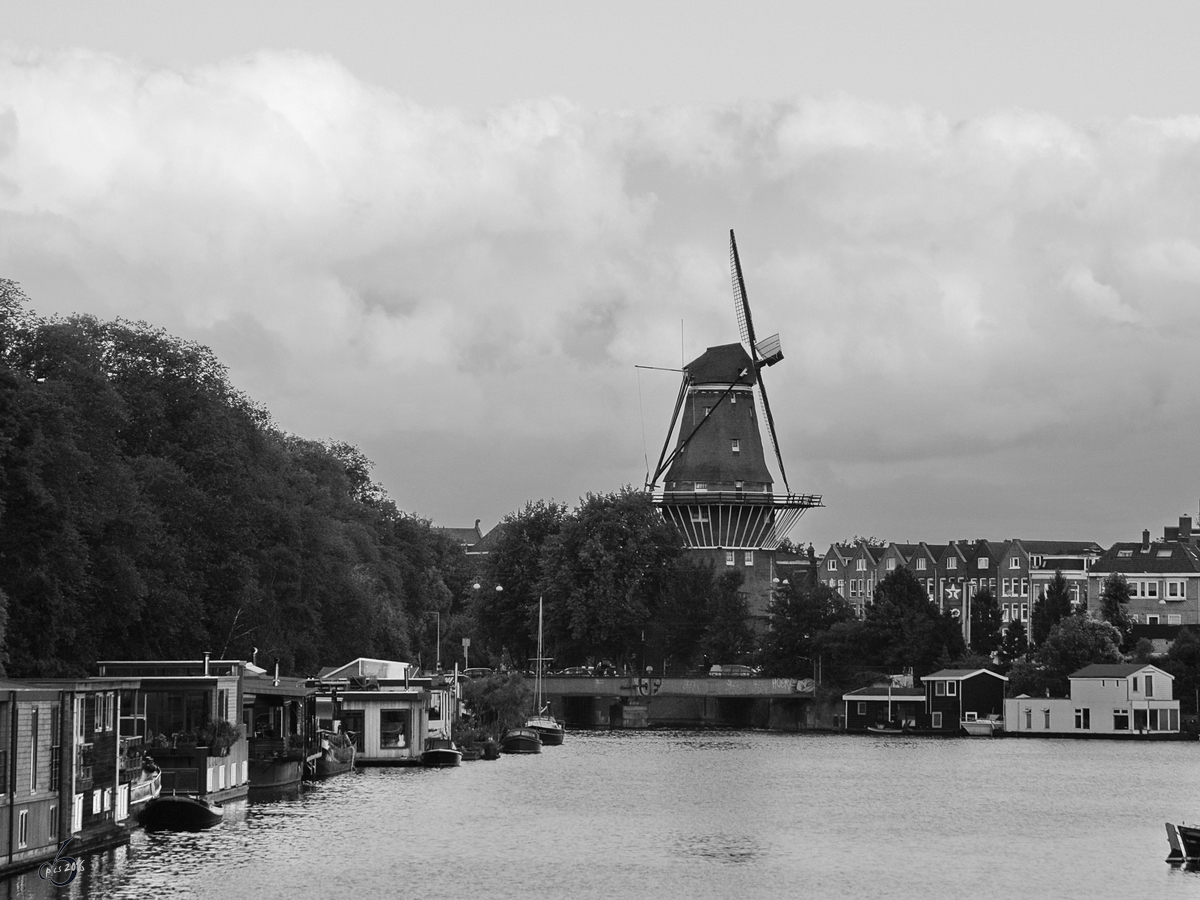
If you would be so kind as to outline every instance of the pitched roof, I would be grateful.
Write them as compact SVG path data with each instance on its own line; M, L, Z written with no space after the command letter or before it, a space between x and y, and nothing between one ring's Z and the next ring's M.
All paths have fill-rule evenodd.
M1127 678L1146 669L1151 669L1173 678L1167 673L1150 664L1092 664L1071 674L1069 678Z
M1066 555L1082 555L1091 553L1099 554L1104 552L1103 548L1094 541L1051 541L1016 539L1027 553L1045 556Z
M1121 542L1113 545L1092 566L1091 573L1200 573L1200 553L1191 546L1175 542L1153 542L1146 550L1140 542Z
M990 670L982 669L944 669L926 676L922 676L921 681L942 680L955 680L960 681L978 674L983 673L999 678L1004 681L1009 681L1006 677Z
M862 688L843 694L843 699L888 699L889 689L885 686L872 686ZM892 687L890 695L892 701L908 699L925 699L925 690L918 688L908 688Z
M434 530L463 545L469 547L477 543L482 537L477 519L475 527L451 527L435 526Z

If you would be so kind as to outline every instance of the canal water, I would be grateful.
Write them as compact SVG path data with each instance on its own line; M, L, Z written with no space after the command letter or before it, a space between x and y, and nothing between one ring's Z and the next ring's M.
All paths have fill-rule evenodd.
M572 732L562 747L447 770L369 769L313 787L289 798L228 804L229 820L211 831L195 834L134 834L129 847L84 857L76 883L57 891L33 872L4 883L0 897L294 899L299 897L500 898L822 898L1162 898L1200 895L1200 873L1166 865L1165 820L1200 821L1200 744L1012 739L947 739L714 731Z

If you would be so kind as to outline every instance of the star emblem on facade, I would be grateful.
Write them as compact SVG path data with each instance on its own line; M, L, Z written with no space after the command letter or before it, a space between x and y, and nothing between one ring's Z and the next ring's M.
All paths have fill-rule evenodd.
M960 591L959 587L951 585L946 591L946 595L952 600L956 601L959 599Z

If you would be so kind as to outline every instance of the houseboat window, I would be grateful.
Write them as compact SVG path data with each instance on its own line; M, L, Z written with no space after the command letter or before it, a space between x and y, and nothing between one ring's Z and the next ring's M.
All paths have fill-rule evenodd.
M58 805L52 805L49 807L48 828L48 838L50 842L56 841L58 834Z
M1113 727L1114 731L1129 731L1129 714L1127 709L1113 709Z
M31 764L30 791L38 791L38 755L39 733L39 710L35 707L31 712L30 741Z
M402 749L408 747L407 728L409 714L407 709L385 709L380 711L380 749Z
M50 726L51 736L50 779L51 790L57 789L59 783L61 771L61 718L59 706L52 706ZM56 831L52 829L51 838L55 835Z
M865 717L867 713L867 702L863 701L859 701L857 704L857 715L861 717Z
M942 712L936 711L931 714L931 724L934 729L940 729L942 726Z
M940 680L934 682L934 692L935 696L944 696L946 692L946 683Z
M24 848L28 843L28 810L23 810L19 813L18 836L18 846Z
M150 691L144 694L147 734L154 736L161 735L169 739L174 735L195 734L209 721L210 692L201 690L181 691Z
M1153 680L1151 675L1145 675L1145 695L1148 697L1154 697Z
M957 683L953 681L946 681L946 696L956 696Z
M1024 710L1025 714L1025 727L1028 731L1032 729L1032 711L1033 710L1029 709Z
M1139 679L1135 676L1132 680L1132 688L1134 693L1138 692L1139 686Z
M1074 710L1075 718L1075 728L1078 730L1090 730L1090 708L1077 708Z
M1044 724L1044 729L1049 731L1050 727L1050 708L1043 708Z

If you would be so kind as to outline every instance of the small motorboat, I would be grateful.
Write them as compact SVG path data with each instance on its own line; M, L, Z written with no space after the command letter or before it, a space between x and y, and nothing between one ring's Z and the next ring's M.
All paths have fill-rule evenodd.
M460 748L461 758L463 762L472 761L477 761L482 758L483 752L482 745L465 745Z
M423 766L431 768L440 767L455 767L460 765L463 754L449 738L428 738L425 749L421 756L421 762Z
M1165 824L1170 850L1166 861L1173 863L1195 862L1200 861L1200 826L1196 826L1181 824L1177 825L1169 822Z
M1003 730L1003 720L996 713L983 718L977 718L974 713L968 713L960 723L962 729L968 736L993 736Z
M507 730L500 739L500 751L506 754L533 754L541 752L542 743L538 732L531 728L521 727Z
M212 827L220 823L223 818L224 811L221 805L197 796L186 794L162 794L158 797L147 801L140 814L139 820L141 825L148 830L198 831Z

